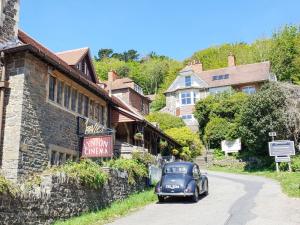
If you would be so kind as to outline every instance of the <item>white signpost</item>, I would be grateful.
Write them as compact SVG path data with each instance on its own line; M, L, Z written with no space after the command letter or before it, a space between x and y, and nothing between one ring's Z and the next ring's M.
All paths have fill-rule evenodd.
M237 152L241 150L241 140L239 137L238 139L231 141L227 140L223 140L221 143L222 151L224 151L226 155L229 153L233 153Z
M279 172L279 167L278 163L283 162L288 162L289 167L289 171L291 171L291 160L290 156L293 155L295 155L295 152L294 141L284 140L278 140L280 141L275 141L269 142L269 155L271 156L275 156L276 168L277 172Z

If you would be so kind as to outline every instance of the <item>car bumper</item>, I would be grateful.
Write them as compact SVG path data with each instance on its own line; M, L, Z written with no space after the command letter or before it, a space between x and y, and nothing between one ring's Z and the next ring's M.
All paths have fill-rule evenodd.
M192 196L195 194L191 193L186 193L182 192L178 193L174 193L170 192L171 193L167 192L158 192L160 193L155 193L159 196L172 196L185 197Z

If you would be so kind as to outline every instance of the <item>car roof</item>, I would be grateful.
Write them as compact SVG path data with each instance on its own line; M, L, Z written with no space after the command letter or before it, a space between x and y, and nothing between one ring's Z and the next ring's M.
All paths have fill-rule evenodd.
M188 166L190 167L195 165L195 163L183 161L179 161L181 162L171 162L164 165L167 166L178 165L181 166L179 165Z

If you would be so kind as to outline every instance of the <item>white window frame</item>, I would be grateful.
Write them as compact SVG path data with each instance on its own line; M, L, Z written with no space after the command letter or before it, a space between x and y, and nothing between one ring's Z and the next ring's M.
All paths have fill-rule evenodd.
M256 92L256 87L251 85L250 86L246 86L242 87L242 92L248 94L255 94ZM250 89L254 90L254 92L251 91L249 92Z
M184 120L190 120L194 119L193 114L186 114L179 116ZM187 117L188 116L191 118L185 118L183 117Z
M180 105L183 106L189 105L193 105L193 92L181 92L180 95ZM190 103L187 103L187 99L190 99ZM183 103L183 101L185 98L186 103ZM185 95L189 95L189 97L186 97ZM184 97L183 96L184 94Z
M185 87L191 87L192 85L192 77L190 76L185 76ZM187 81L188 77L189 78L189 82L188 82ZM187 83L188 83L189 84L188 86Z

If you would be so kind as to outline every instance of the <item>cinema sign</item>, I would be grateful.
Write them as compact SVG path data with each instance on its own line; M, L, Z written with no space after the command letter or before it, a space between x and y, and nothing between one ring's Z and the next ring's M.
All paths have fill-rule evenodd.
M82 156L85 157L91 158L96 157L98 158L111 157L113 156L113 140L112 135L105 135L101 136L87 136L83 138Z
M91 158L101 158L112 157L113 155L113 130L105 127L99 123L92 120L80 117L78 119L78 135L83 138L82 139L82 157Z

